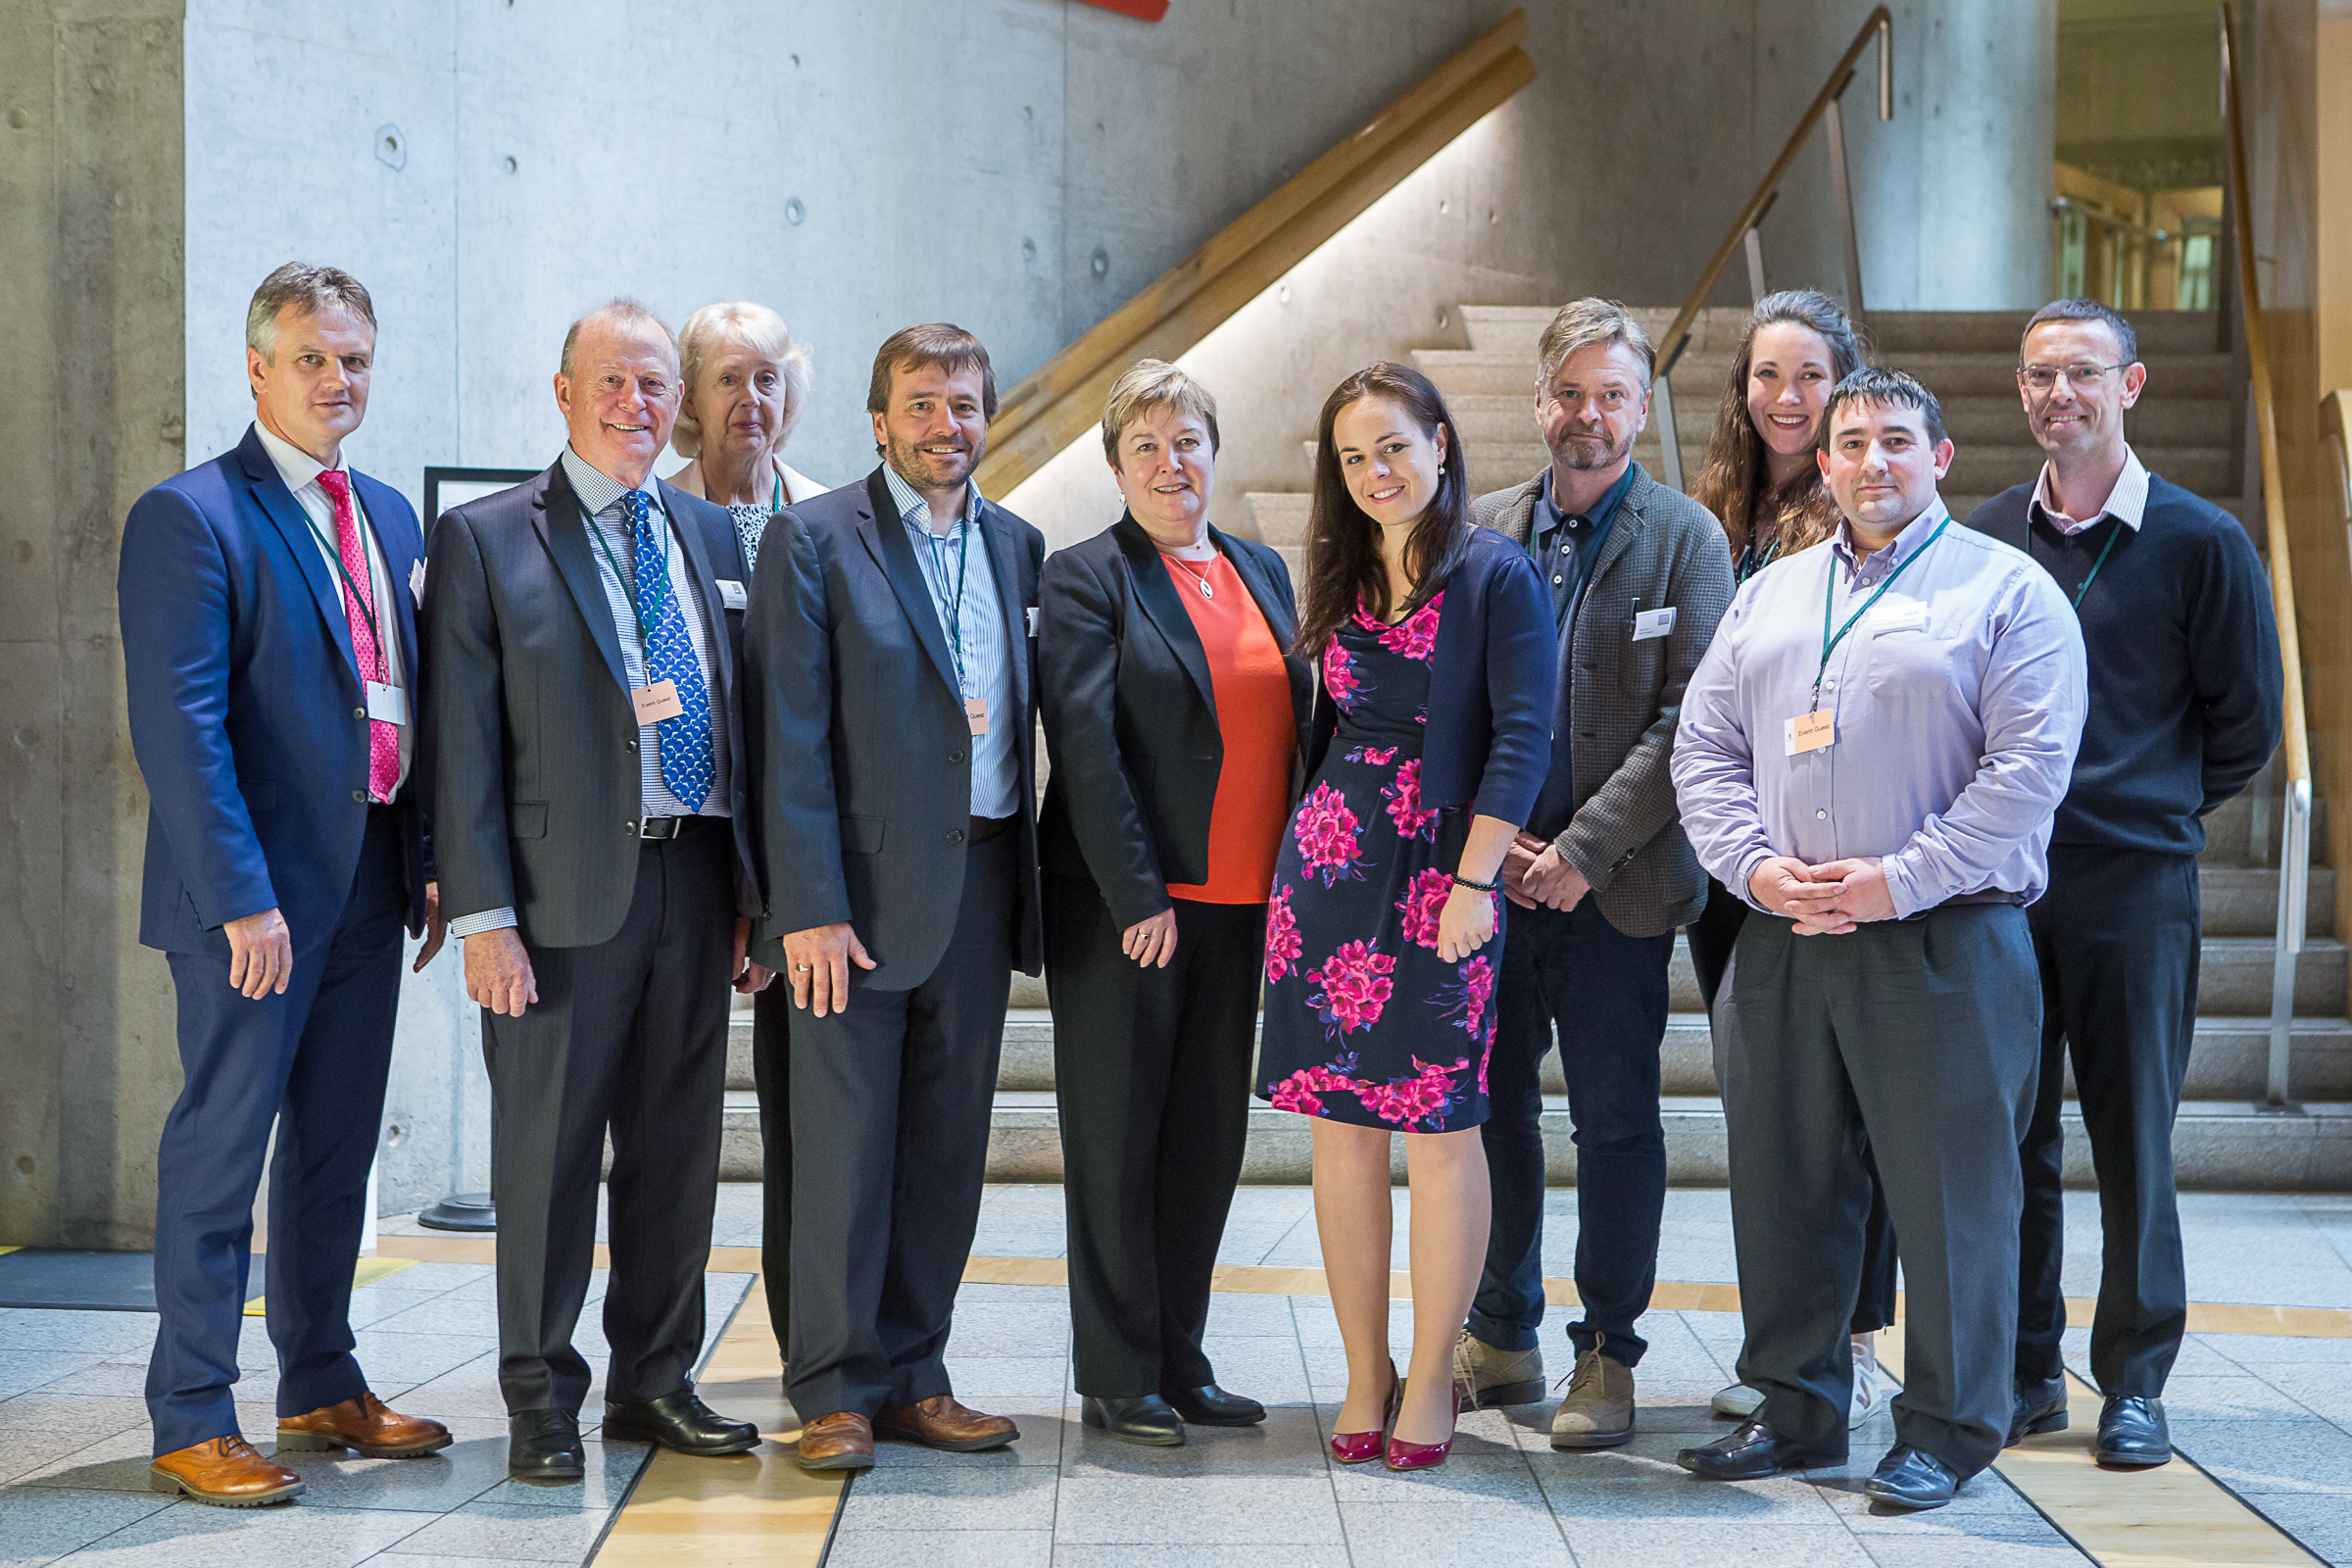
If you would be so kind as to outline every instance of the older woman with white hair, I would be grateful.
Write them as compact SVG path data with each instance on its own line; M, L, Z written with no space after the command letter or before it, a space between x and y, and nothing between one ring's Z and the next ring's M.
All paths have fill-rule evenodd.
M729 509L743 542L746 560L756 567L760 539L772 514L829 488L791 468L782 454L806 408L811 380L809 352L793 339L782 318L764 306L738 302L709 304L690 317L678 337L683 400L670 444L689 464L668 479L677 488Z

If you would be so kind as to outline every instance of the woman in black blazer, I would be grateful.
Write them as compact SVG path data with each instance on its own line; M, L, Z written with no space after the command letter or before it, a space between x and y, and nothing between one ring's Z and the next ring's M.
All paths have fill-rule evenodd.
M1217 435L1213 400L1174 366L1144 360L1114 386L1102 424L1105 452L1128 508L1114 526L1047 560L1038 592L1041 709L1053 770L1039 828L1045 876L1046 970L1054 1015L1078 1391L1086 1423L1132 1443L1182 1445L1184 1423L1245 1426L1264 1419L1263 1405L1219 1389L1201 1346L1216 1253L1244 1153L1267 898L1277 847L1295 798L1312 694L1310 671L1289 653L1297 616L1288 570L1273 551L1207 526Z

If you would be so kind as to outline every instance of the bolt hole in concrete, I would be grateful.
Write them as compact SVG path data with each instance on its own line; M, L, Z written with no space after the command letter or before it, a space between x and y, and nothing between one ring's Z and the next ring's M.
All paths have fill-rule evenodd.
M1090 263L1094 276L1101 278L1106 275L1109 266L1109 259L1105 250L1098 246L1093 254Z
M406 158L406 137L396 124L388 123L379 127L375 136L375 155L378 161L397 172L405 168Z
M796 197L788 199L783 213L788 223L797 226L805 220L806 210L802 200Z
M503 158L503 167L505 172L511 174L516 172L518 169L517 160L512 156Z

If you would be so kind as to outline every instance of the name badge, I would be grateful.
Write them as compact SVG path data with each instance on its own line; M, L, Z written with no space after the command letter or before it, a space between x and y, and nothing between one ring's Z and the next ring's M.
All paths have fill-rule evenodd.
M681 715L684 710L673 681L665 679L632 690L630 695L636 718L641 725L656 723L662 720Z
M1793 757L1832 746L1835 742L1834 711L1827 710L1820 710L1786 720L1786 756Z
M408 579L414 602L416 606L421 607L426 579L426 562L420 558L414 563Z
M1924 628L1927 621L1928 606L1922 601L1901 601L1889 600L1875 610L1868 618L1868 623L1874 631L1884 631Z
M1654 640L1669 636L1676 622L1678 611L1674 606L1637 612L1634 618L1633 641Z
M742 610L746 608L748 600L745 584L738 580L717 580L717 585L724 610Z
M975 698L964 699L962 706L967 716L969 732L975 736L983 736L989 733L989 714L985 698Z
M1039 609L1033 606L1026 609L1026 631L1028 636L1035 637L1038 633L1038 624Z
M368 679L364 682L368 712L370 720L382 721L405 726L411 722L411 706L406 688Z

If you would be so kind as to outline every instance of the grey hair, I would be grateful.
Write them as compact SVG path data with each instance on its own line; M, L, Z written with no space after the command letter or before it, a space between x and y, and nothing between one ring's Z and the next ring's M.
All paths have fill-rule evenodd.
M1140 360L1121 375L1110 391L1101 428L1106 457L1114 467L1118 466L1118 444L1126 429L1134 422L1163 409L1172 408L1199 417L1205 425L1212 456L1220 445L1214 399L1205 388L1179 368L1156 359Z
M2135 330L2124 317L2102 302L2085 298L2068 298L2054 301L2037 310L2029 319L2021 338L2021 369L2023 363L2022 344L2038 325L2054 321L2088 322L2105 325L2117 341L2124 366L2138 362L2138 348Z
M1635 353L1642 363L1644 388L1655 375L1655 348L1642 323L1621 304L1593 296L1564 304L1546 326L1539 341L1539 387L1548 382L1561 364L1581 349L1599 344L1623 345Z
M256 291L249 306L246 326L246 347L261 354L266 363L274 365L279 314L288 305L296 306L301 315L312 315L331 306L344 308L366 320L372 335L377 323L368 292L354 276L339 269L289 261L270 273Z
M626 297L616 297L607 303L584 313L570 323L563 343L560 361L560 373L568 379L574 374L575 346L582 327L591 320L600 318L609 318L617 322L650 326L658 330L671 348L674 358L676 351L676 338L661 318L637 300Z
M708 304L690 316L678 337L683 394L691 397L707 361L730 345L752 349L779 363L784 383L784 407L776 443L778 453L786 446L806 411L812 382L811 355L808 347L795 341L782 318L775 311L753 302ZM703 439L700 421L685 411L683 398L670 444L682 458L696 459Z

